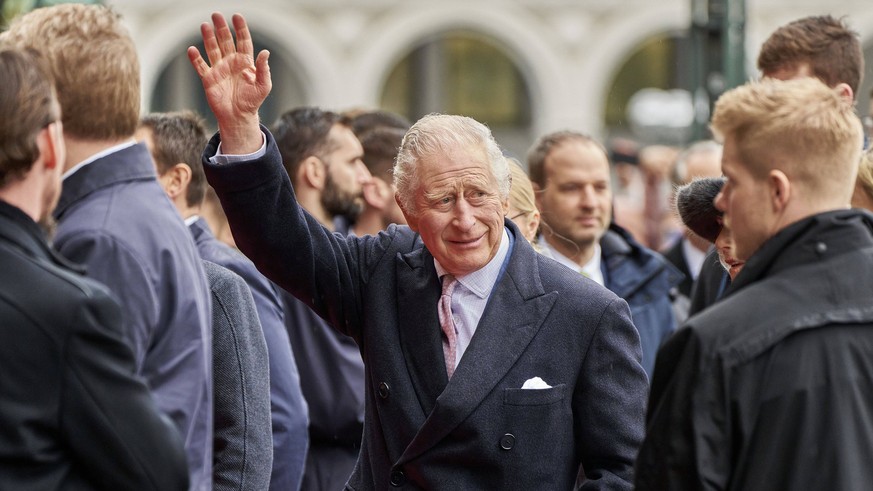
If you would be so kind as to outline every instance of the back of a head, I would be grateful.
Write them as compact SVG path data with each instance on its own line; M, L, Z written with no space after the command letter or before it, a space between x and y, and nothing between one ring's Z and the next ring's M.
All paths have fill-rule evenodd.
M204 198L206 189L206 180L201 159L201 155L207 143L207 137L203 119L191 110L172 113L152 113L142 118L139 126L150 129L152 142L152 154L160 176L179 163L187 164L191 169L191 176L186 195L186 202L188 206L196 206L201 204Z
M864 71L864 58L858 33L850 29L844 22L829 15L807 17L796 20L779 28L770 35L761 48L757 62L758 67L765 75L785 69L793 69L804 63L808 63L813 75L832 88L843 82L851 88L853 94L858 94Z
M335 124L348 124L348 122L335 112L323 110L316 107L300 107L288 111L282 114L271 129L283 161L286 170L293 183L300 163L308 157L326 152L329 144L329 132Z
M586 134L570 130L564 130L546 134L537 139L537 140L529 150L527 155L528 169L531 182L537 184L541 190L545 188L546 184L545 161L554 149L566 142L573 141L579 141L584 143L593 145L603 151L604 155L608 155L603 145Z
M530 213L537 211L534 191L530 179L525 171L515 159L507 158L512 179L510 195L510 207L520 213Z
M673 166L671 176L672 183L676 186L684 185L697 178L712 177L717 177L721 175L720 168L720 163L722 152L722 145L712 140L701 140L692 144L679 153Z
M425 116L415 123L404 136L396 160L393 173L395 186L403 209L407 212L414 212L414 192L419 184L416 169L420 162L430 158L446 156L462 149L466 151L481 150L487 159L498 186L497 191L502 200L508 198L510 190L510 176L508 166L499 147L487 126L469 117L455 115L431 114Z
M814 77L783 81L770 79L750 83L726 92L716 103L711 125L714 135L723 142L731 138L740 159L755 176L764 177L770 170L779 169L795 184L812 191L808 196L848 201L854 183L863 140L861 124L849 102L840 97L838 93Z
M0 44L36 49L48 62L54 77L63 114L64 133L83 140L115 140L131 137L136 129L140 112L140 69L135 46L117 13L102 5L62 4L56 6L36 9L14 20L7 31L0 38Z
M18 49L1 49L0 54L0 132L0 188L4 188L10 183L24 177L40 155L36 137L42 129L56 120L59 116L50 74L47 67L36 53Z
M406 131L399 128L381 126L365 132L358 136L364 151L362 160L372 175L390 182L395 159Z
M694 179L678 188L676 194L676 211L680 219L686 227L696 234L709 242L715 242L722 228L719 218L724 214L714 206L714 200L721 190L726 180L722 177L703 177L705 178Z
M374 110L370 111L364 111L351 115L351 127L356 136L360 137L367 132L380 128L392 128L402 130L404 134L410 128L411 124L406 118L398 114L384 110Z

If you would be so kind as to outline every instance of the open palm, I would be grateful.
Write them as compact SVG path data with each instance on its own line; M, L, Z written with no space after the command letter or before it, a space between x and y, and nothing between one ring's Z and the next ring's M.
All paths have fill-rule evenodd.
M234 128L251 127L252 119L257 123L258 110L270 91L272 86L268 63L269 53L265 50L260 52L256 61L253 56L253 44L246 22L241 15L235 14L232 19L237 39L235 44L230 28L221 13L213 13L212 18L214 26L207 23L201 24L201 32L209 64L203 58L196 47L188 47L188 57L202 81L208 103L216 117L223 136L226 131L233 132Z

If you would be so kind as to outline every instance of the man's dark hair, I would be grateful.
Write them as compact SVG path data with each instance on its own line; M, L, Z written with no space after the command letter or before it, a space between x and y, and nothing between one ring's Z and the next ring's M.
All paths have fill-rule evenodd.
M399 128L381 126L365 132L359 136L364 152L362 160L372 175L392 183L392 174L394 163L406 130Z
M332 150L329 134L331 129L335 124L339 124L350 127L350 120L334 112L325 110L315 107L299 107L283 113L271 129L283 161L286 171L293 182L302 161L311 156L320 157Z
M352 130L359 138L368 132L383 127L399 129L405 133L411 126L410 120L398 114L389 111L381 110L372 110L354 114L348 113L351 119L351 126Z
M163 175L178 163L183 163L191 167L191 179L186 192L186 202L189 207L200 205L204 199L207 185L202 163L201 156L207 142L207 137L203 119L191 110L171 113L153 113L141 118L140 127L149 129L152 133L153 148L152 152L159 175Z
M836 19L830 15L804 17L776 29L765 42L762 47L757 62L758 68L766 74L783 69L790 69L804 63L808 63L813 75L830 87L834 87L840 83L846 83L851 87L853 94L857 95L862 80L864 68L864 60L858 33L848 28L842 19Z
M47 65L35 51L22 49L2 49L0 53L0 120L0 188L15 180L22 178L30 169L39 156L37 136L41 130L60 117L59 110L52 83L52 77Z

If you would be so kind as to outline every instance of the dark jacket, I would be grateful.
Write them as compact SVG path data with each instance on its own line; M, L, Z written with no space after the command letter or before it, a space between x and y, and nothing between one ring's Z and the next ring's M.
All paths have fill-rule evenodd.
M718 256L718 252L714 247L706 256L702 265L700 274L694 284L689 309L689 317L695 315L719 300L724 294L731 282L729 275L720 262Z
M588 480L585 489L630 489L632 463L639 443L647 382L639 361L639 340L626 303L610 292L553 261L537 254L508 218L505 227L515 237L514 246L470 344L450 381L446 375L437 310L441 289L432 257L416 234L406 226L392 226L376 236L351 237L330 233L298 205L272 136L267 131L267 154L258 160L217 165L208 162L220 142L217 135L209 142L204 157L208 179L217 191L240 246L270 278L306 302L335 327L356 340L366 367L364 446L346 490L381 490L403 485L410 489L571 489L582 464ZM539 377L551 387L535 390L521 388L532 377Z
M675 288L678 293L686 297L690 298L694 281L693 275L689 268L684 250L684 244L688 239L682 236L670 247L662 253L664 258L674 266L678 271L684 275L682 281L677 284Z
M297 490L300 486L307 451L308 439L307 427L308 421L307 406L301 391L301 383L296 363L285 327L285 315L277 289L255 267L253 263L238 251L216 239L204 219L199 219L188 226L202 258L227 268L242 277L250 288L268 351L273 449L273 460L270 487L274 491Z
M113 152L86 165L64 179L62 193L55 213L58 223L55 245L60 253L74 262L86 265L86 275L106 284L123 309L124 333L134 353L138 373L146 380L160 409L169 415L184 436L193 489L209 489L211 485L212 437L211 337L211 315L208 285L194 243L181 218L157 181L153 162L145 145L137 144Z
M648 376L652 374L658 349L676 328L676 321L673 313L670 294L671 289L682 280L683 275L659 254L642 246L624 229L612 223L600 242L603 260L601 264L604 274L605 286L628 303L634 324L639 332L642 350L642 365Z
M637 463L637 490L653 490L867 490L873 480L873 431L873 301L873 215L855 209L818 214L786 227L769 240L750 258L722 300L688 321L660 351L652 386L647 425L648 433Z
M81 271L50 250L37 225L20 210L0 200L0 350L0 488L19 491L84 490L186 490L188 485L188 470L182 440L172 423L159 412L144 382L135 373L134 357L123 335L120 309L103 286L82 276Z
M301 375L300 385L310 410L310 424L309 428L310 444L307 456L302 489L309 491L328 491L341 489L353 470L359 454L363 429L365 406L364 402L365 372L360 352L354 340L334 329L307 305L289 293L282 291L282 299L285 309L285 322Z
M270 377L267 348L249 287L240 276L225 268L209 261L204 261L204 267L212 294L213 330L214 434L213 489L219 491L268 490L273 460L273 452L270 410Z

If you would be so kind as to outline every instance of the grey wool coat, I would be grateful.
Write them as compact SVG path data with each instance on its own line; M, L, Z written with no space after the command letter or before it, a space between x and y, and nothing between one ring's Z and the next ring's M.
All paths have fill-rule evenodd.
M203 260L212 295L213 331L213 384L214 390L213 491L234 491L265 490L269 487L273 456L270 404L269 364L266 344L249 287L239 275L217 264Z

